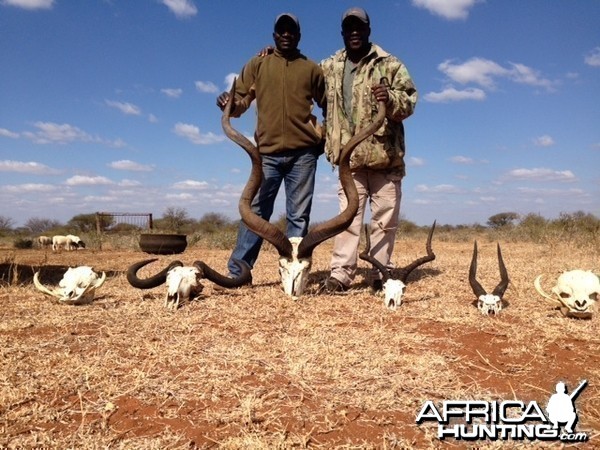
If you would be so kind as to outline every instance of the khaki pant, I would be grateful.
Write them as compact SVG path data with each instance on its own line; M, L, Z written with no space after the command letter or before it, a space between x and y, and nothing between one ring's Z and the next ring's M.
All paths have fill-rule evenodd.
M399 225L402 175L395 171L380 171L364 169L353 172L353 176L359 197L359 209L350 227L335 237L334 246L331 262L331 276L347 286L351 284L356 274L360 237L366 204L368 199L371 212L371 255L387 267L392 268L391 259L393 252L396 232ZM339 182L338 195L341 211L347 206L347 200ZM369 281L382 278L380 272L373 268Z

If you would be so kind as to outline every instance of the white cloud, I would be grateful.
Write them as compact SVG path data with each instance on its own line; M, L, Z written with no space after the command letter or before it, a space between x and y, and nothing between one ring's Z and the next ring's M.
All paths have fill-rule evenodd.
M0 136L5 137L11 138L15 139L19 137L19 134L3 128L0 128Z
M455 194L463 192L460 189L453 185L447 184L442 184L434 186L428 186L424 184L420 184L415 186L415 191L422 193L446 193Z
M102 185L110 185L114 183L107 178L102 176L86 176L76 175L66 180L65 184L71 186L80 186L87 185L91 186Z
M118 161L114 161L107 165L110 167L117 170L140 171L152 171L153 167L148 165L144 165L130 160L120 160Z
M425 166L425 161L421 158L413 157L409 157L406 162L407 165L413 167Z
M33 125L39 130L36 132L25 132L22 134L36 144L45 144L54 143L63 144L76 141L89 142L94 140L89 134L74 126L67 124L60 124L48 122L37 122Z
M164 198L171 200L184 200L186 201L195 199L194 195L193 195L189 193L180 193L176 194L167 194Z
M434 14L450 20L465 19L469 16L469 11L475 4L480 2L482 0L412 0L412 4L415 6L426 9Z
M121 187L134 187L141 186L141 182L140 182L136 180L123 179L117 184ZM120 194L123 191L119 191Z
M238 78L239 76L239 74L235 73L231 73L227 75L226 76L224 80L227 92L228 91L231 89L234 79Z
M176 189L187 190L204 190L208 188L209 184L204 181L189 180L185 180L180 182L174 183L172 187Z
M193 16L197 14L197 9L194 3L190 0L162 0L162 3L169 8L170 11L174 13L176 17L182 19L187 18Z
M187 139L191 142L198 145L204 145L211 144L224 141L226 137L217 135L211 132L204 134L200 132L199 128L191 124L177 123L172 131L177 135L183 137Z
M539 71L536 70L522 64L516 63L511 63L512 69L508 72L508 76L513 82L534 86L542 87L550 91L554 90L557 82L542 77Z
M9 172L36 174L40 175L43 174L56 174L60 172L45 165L35 162L27 162L17 161L5 160L0 162L0 171Z
M474 57L463 63L455 63L451 60L447 60L438 65L438 69L446 75L452 81L462 84L474 83L489 90L495 89L496 85L496 79L501 77L512 81L516 83L546 88L546 90L552 91L558 83L543 77L540 72L523 64L517 63L509 63L510 67L506 68L495 62L487 59Z
M589 65L593 67L600 67L600 47L596 47L585 56L584 61L587 65Z
M182 89L178 88L165 88L161 89L161 92L168 97L173 98L178 98L182 95L183 91Z
M0 186L0 191L4 192L21 194L22 193L36 193L51 192L56 190L56 186L47 184L42 184L26 183L28 184L14 185L10 185Z
M196 88L199 92L206 93L218 93L219 91L218 87L213 83L211 82L196 81L195 84Z
M554 139L551 136L547 135L543 135L534 139L534 145L538 146L539 147L548 147L554 145L555 143Z
M450 161L454 163L459 164L467 165L474 164L475 161L472 158L458 155L453 157L452 158L451 156Z
M130 103L107 100L105 100L106 104L111 107L119 110L123 113L127 115L141 115L141 109L137 106Z
M576 181L576 177L571 170L557 171L546 168L536 168L530 169L520 168L512 170L507 173L506 178L510 180L548 181L569 182Z
M451 60L447 60L438 65L438 69L452 80L462 84L474 83L489 89L495 88L494 76L507 76L509 71L493 61L481 58L472 58L461 64L454 64Z
M486 99L486 95L483 90L475 88L469 88L462 90L458 90L452 87L449 87L440 92L434 92L428 93L423 97L426 101L434 103L444 103L456 101L471 100L481 101Z
M43 9L50 9L53 7L55 0L2 0L1 5L12 6L24 9L32 10Z

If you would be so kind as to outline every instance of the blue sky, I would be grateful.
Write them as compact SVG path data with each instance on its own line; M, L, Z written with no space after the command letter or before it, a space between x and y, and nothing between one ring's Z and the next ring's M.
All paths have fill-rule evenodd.
M595 0L500 0L306 1L93 0L0 0L0 214L22 226L30 217L67 221L74 215L101 211L163 214L167 207L184 207L193 219L213 211L237 220L237 202L250 170L249 157L223 135L216 99L247 60L272 41L273 20L279 13L289 11L299 16L302 32L301 51L318 62L341 48L340 17L349 6L363 6L372 18L372 41L399 57L410 71L420 95L415 114L405 121L407 140L407 175L403 183L402 216L420 225L485 223L490 216L500 212L535 213L554 219L561 212L585 211L600 215L600 3ZM323 156L320 158L312 221L326 220L337 211L336 174ZM256 113L252 109L232 124L247 135L252 135ZM283 213L283 188L274 217Z

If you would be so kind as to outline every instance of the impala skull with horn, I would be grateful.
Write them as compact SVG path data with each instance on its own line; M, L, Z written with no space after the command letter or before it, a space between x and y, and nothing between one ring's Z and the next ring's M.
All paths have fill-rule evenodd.
M599 277L590 271L578 270L563 272L558 278L556 284L551 290L552 296L548 294L542 289L541 284L542 275L539 275L534 281L534 286L538 293L551 301L554 305L559 307L562 314L567 317L575 318L592 319L594 308L600 294L600 282Z
M369 254L371 245L370 241L370 237L367 225L364 225L366 241L366 246L364 251L359 254L359 258L372 264L381 273L382 279L383 294L385 306L391 310L396 310L401 304L408 277L410 273L420 266L435 259L435 255L432 250L431 243L436 221L434 221L427 238L426 245L427 255L417 259L403 268L395 269L396 276L382 263Z
M191 266L184 266L181 261L174 261L155 275L142 279L138 277L137 272L143 267L158 259L154 258L137 262L130 266L127 272L127 280L134 287L141 289L149 289L157 287L163 284L167 284L167 291L165 297L165 307L172 309L177 309L181 303L188 301L200 295L203 289L201 279L207 279L220 286L227 288L234 288L242 286L250 280L251 274L249 267L245 262L237 260L235 262L241 270L240 276L236 278L230 278L220 274L201 261L197 261Z
M59 288L51 290L42 285L39 279L39 271L35 273L33 279L34 285L38 290L47 295L57 298L60 303L75 305L87 304L92 302L95 296L96 289L100 288L106 280L106 273L102 271L102 275L98 275L90 266L80 266L73 268L68 268L59 283Z
M500 275L501 279L499 283L489 295L486 291L476 279L478 254L477 249L477 243L475 240L473 253L469 271L469 282L474 293L477 298L477 307L483 315L497 314L502 310L504 302L503 296L509 284L509 280L507 270L503 261L500 245L497 243L497 251Z
M234 98L235 79L222 118L222 126L226 135L245 150L251 158L252 166L250 175L239 200L239 210L242 221L253 232L273 245L279 253L279 270L284 292L295 299L302 295L306 286L311 266L313 251L319 244L343 231L351 224L359 206L358 193L350 171L350 157L354 149L368 137L377 131L383 123L386 111L384 102L379 102L377 116L371 124L357 132L342 148L339 163L339 178L344 192L347 198L347 206L340 214L312 228L304 238L288 238L275 226L252 211L251 204L260 187L262 180L262 169L261 158L258 147L231 126L230 114Z

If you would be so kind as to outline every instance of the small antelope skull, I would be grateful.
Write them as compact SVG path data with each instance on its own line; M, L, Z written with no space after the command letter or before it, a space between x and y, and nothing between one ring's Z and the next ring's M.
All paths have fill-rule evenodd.
M435 220L429 232L426 244L427 256L419 258L403 268L398 270L398 277L394 278L393 273L389 270L379 261L369 254L371 246L369 230L367 225L364 226L366 241L366 247L364 251L359 254L359 258L371 263L374 267L378 269L382 276L383 288L382 292L384 299L384 303L387 308L394 311L401 305L403 296L407 281L408 276L413 270L422 265L435 259L435 255L432 250L431 242L436 223Z
M39 279L39 271L34 274L33 282L35 287L44 294L57 298L60 303L75 305L87 304L92 302L95 296L96 289L100 288L105 281L106 277L105 271L100 277L91 267L85 266L81 266L74 268L69 268L65 273L59 283L59 288L51 290L42 285Z
M594 308L600 294L600 280L592 271L573 270L564 272L558 277L556 284L551 291L554 296L548 294L542 289L541 284L542 274L535 278L534 285L538 293L549 300L554 304L559 307L563 315L567 317L588 319L592 318Z
M177 310L180 305L199 296L204 288L200 280L204 278L226 288L232 288L244 285L251 279L251 271L245 262L237 260L235 262L241 270L241 275L237 278L230 278L220 274L201 261L194 262L193 266L184 266L181 261L174 261L158 273L146 279L140 279L136 273L143 267L158 259L154 258L137 262L130 266L127 272L127 280L134 287L141 289L151 289L166 283L167 289L165 297L165 308Z
M490 295L487 292L476 279L477 265L477 243L475 240L472 259L469 272L469 281L474 294L477 298L477 307L483 315L499 314L503 307L504 301L503 296L508 286L509 282L508 274L502 257L500 245L497 243L497 251L501 280Z

